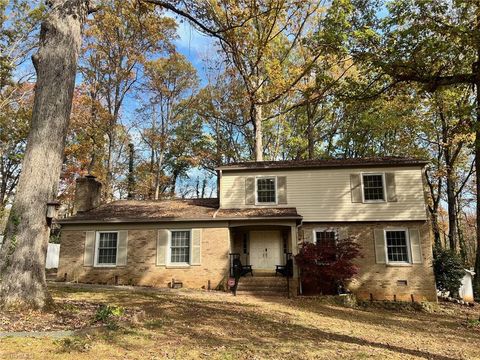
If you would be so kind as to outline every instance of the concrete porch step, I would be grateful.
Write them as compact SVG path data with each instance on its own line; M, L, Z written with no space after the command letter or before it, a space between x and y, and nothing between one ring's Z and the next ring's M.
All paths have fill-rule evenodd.
M278 276L248 276L240 278L237 291L237 295L245 295L268 296L282 296L282 297L287 295L287 283L286 278Z
M276 274L275 271L265 270L260 270L252 269L254 277L275 277Z
M47 269L45 273L46 275L46 280L49 281L56 281L57 279L57 269Z
M253 291L239 290L237 290L237 296L246 295L252 296L267 297L285 297L287 296L287 292L286 290L282 292L278 291L260 290L262 291L257 290Z
M257 276L249 277L251 276L240 277L240 283L249 284L286 284L286 278L280 277L263 277Z

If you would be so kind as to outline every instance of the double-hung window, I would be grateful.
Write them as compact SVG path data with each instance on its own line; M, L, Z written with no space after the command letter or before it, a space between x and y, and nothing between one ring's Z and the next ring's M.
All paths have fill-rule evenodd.
M173 230L171 232L170 255L170 263L175 264L189 264L190 260L190 231L186 230Z
M336 259L336 243L337 235L336 231L328 230L315 230L315 240L318 247L322 250L322 254L326 263L334 262Z
M97 232L96 247L96 266L115 266L117 261L118 236L118 232Z
M387 252L388 263L410 263L409 245L408 238L406 230L385 230L385 237Z
M276 177L261 177L256 179L256 187L257 197L256 195L257 204L276 204L277 200L276 187Z
M385 201L384 177L383 174L362 174L363 190L363 197L365 202L378 202Z

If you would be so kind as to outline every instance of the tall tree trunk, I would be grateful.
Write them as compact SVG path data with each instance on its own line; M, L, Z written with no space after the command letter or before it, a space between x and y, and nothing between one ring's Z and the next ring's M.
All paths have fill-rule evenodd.
M134 146L133 142L128 144L129 150L129 164L128 185L128 192L127 197L129 200L134 199L135 189L135 185L134 164Z
M46 215L47 202L56 199L57 189L62 164L65 141L71 110L77 63L81 42L81 29L88 12L89 0L50 0L50 13L41 26L39 50L34 59L37 76L36 90L30 130L18 188L7 225L5 241L0 252L0 305L9 308L45 308L51 301L45 281L45 259L50 230Z
M308 159L314 159L315 155L314 153L315 151L314 130L314 111L312 108L312 104L311 106L310 101L308 101L306 105L307 123L307 129L308 151ZM310 94L306 96L310 97Z
M437 247L442 247L441 240L441 235L438 220L438 211L433 211L435 212L431 212L431 217L432 229L434 236L434 245Z
M475 296L476 298L480 297L480 40L477 40L477 60L473 65L473 72L476 77L476 121L474 125L475 129L475 157L476 179L476 237L477 243L475 267L474 272L475 270L474 284L473 284ZM480 14L477 10L477 32L480 31ZM477 1L477 9L480 10L480 1Z
M162 173L163 162L164 160L164 156L163 143L162 146L162 150L161 148L160 153L158 156L157 164L156 164L155 185L155 189L154 200L159 200L160 196L160 177Z
M263 122L262 113L262 109L261 105L253 104L252 107L252 119L254 126L254 140L255 144L254 149L255 161L263 161L263 137L262 120Z
M458 247L457 240L457 218L456 220L457 213L455 197L455 184L454 175L452 170L452 166L447 163L446 189L447 195L448 220L449 228L448 236L449 240L449 246L452 251L456 252Z

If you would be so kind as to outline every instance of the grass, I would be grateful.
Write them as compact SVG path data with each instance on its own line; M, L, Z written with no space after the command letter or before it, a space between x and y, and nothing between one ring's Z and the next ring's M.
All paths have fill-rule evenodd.
M75 336L62 339L42 338L0 338L0 359L202 359L433 359L442 360L465 359L480 359L480 328L471 324L479 317L479 310L466 310L453 305L440 306L437 313L413 312L398 312L380 309L352 309L326 303L314 298L279 299L263 299L250 296L235 297L224 293L180 290L176 291L159 291L144 289L132 290L103 287L55 285L51 289L56 301L86 301L99 302L136 310L142 315L130 323L121 324L111 329L105 328L81 332Z

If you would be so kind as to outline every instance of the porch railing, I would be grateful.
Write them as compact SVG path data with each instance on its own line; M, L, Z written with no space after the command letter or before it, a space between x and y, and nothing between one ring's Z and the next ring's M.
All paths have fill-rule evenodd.
M240 254L238 253L230 253L229 255L230 269L230 278L234 278L235 280L234 285L231 289L232 292L234 296L236 296L237 288L241 273L240 269L234 266L234 260L239 259L240 259Z
M292 253L288 252L286 254L285 252L286 261L286 263L285 261L287 272L286 270L287 286L287 297L290 298L290 278L293 277L293 262L290 270L289 265L290 261L293 261L292 257Z

